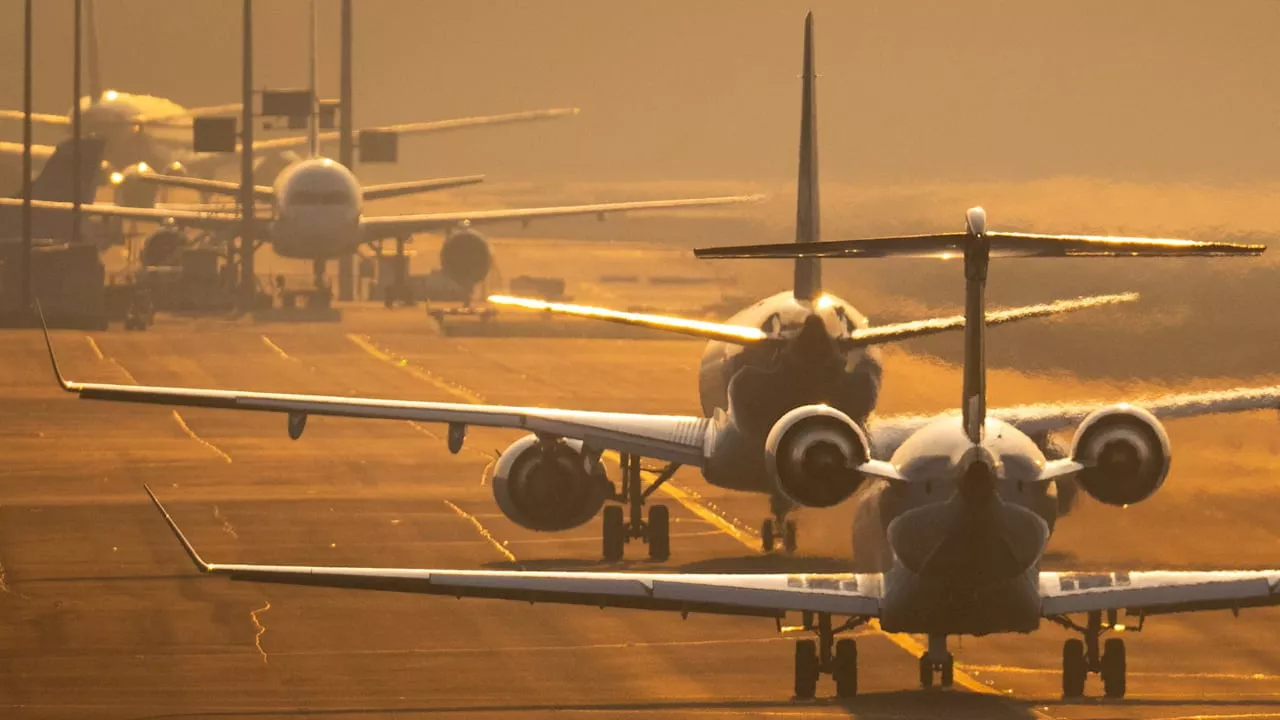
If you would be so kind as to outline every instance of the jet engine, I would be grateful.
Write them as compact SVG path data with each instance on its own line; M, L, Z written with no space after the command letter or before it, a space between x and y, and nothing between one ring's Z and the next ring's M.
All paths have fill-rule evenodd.
M158 229L146 238L139 256L140 263L145 267L168 266L178 265L178 250L187 244L187 238L180 230L174 227L165 226Z
M150 208L155 206L160 190L159 186L151 183L145 182L137 178L138 174L151 171L141 163L121 172L113 173L110 178L113 186L113 197L115 204L129 207Z
M440 267L442 274L467 292L483 281L488 274L491 266L491 252L487 239L477 231L467 228L461 228L446 236L440 252Z
M850 497L860 486L865 478L855 468L870 459L870 445L862 429L845 413L825 405L809 405L796 408L786 413L774 425L766 438L765 457L768 472L780 493L797 504L810 507L828 507L836 505Z
M1093 498L1108 505L1123 506L1139 502L1151 496L1162 484L1169 470L1171 458L1169 439L1158 419L1143 409L1126 405L1099 409L1087 417L1077 429L1072 445L1071 458L1086 467L1076 475L1080 486Z
M492 483L494 497L502 513L509 519L524 528L537 531L559 531L581 526L596 515L613 489L599 464L594 471L589 471L581 454L581 442L570 440L540 440L537 436L530 434L516 441L502 452L497 462Z

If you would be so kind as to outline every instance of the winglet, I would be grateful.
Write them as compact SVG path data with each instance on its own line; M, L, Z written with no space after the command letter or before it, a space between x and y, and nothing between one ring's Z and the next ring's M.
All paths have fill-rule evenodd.
M41 304L37 298L35 302L36 311L39 318L51 365L57 380L62 389L69 392L77 392L73 384L67 381L62 374L55 354L46 320L42 310Z
M171 531L182 545L186 553L198 570L203 573L211 573L213 568L201 558L195 549L178 527L170 515L148 485L144 484L144 488L155 506L163 516Z

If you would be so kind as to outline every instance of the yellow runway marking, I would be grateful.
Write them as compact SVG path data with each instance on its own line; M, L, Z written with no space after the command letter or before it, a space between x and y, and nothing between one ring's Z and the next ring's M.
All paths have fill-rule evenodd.
M135 377L117 360L114 357L108 358L124 375L129 381L131 383L135 385L139 384Z
M251 612L250 617L256 632L254 642L256 648L260 654L264 664L268 664L268 656L261 644L262 638L267 629L261 622L260 615L271 609L271 604L268 599L263 607Z
M175 420L184 433L192 439L218 455L227 463L231 463L232 459L227 453L208 441L202 438L191 429L177 410L173 410L172 415Z
M267 336L264 333L261 338L266 346L268 347L282 358L288 360L293 360L293 358L284 351L281 347L276 344Z
M448 500L443 500L444 504L446 505L458 515L472 524L483 539L484 539L500 552L507 560L519 566L523 569L516 557L506 546L498 541L489 531L475 516L468 513L452 502Z
M416 378L434 386L470 404L485 404L485 398L479 394L463 386L448 381L430 372L412 364L405 357L393 355L386 351L374 345L368 336L352 334L347 334L348 339L374 357L389 363L404 370Z
M101 360L105 359L104 354L92 336L85 335L85 338L90 347L100 361Z

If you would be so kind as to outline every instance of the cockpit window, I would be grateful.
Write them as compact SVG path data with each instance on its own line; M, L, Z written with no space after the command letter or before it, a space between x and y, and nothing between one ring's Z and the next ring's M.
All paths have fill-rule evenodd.
M297 190L289 194L289 202L300 205L342 205L349 203L349 194L340 190L325 191Z

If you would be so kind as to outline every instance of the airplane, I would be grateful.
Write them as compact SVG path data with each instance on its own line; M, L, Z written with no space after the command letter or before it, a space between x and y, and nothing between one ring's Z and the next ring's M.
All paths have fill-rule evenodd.
M859 517L854 528L860 539L874 531L883 550L879 569L837 574L777 573L754 574L541 572L209 563L203 559L149 486L146 491L198 571L241 581L677 612L772 617L780 626L788 613L802 613L803 628L817 636L795 644L794 693L800 699L814 698L821 674L832 675L840 699L858 694L857 641L838 634L874 622L885 632L927 634L928 649L919 659L919 684L950 686L954 679L954 658L948 650L949 636L1033 632L1046 620L1081 635L1063 642L1063 696L1082 697L1089 673L1099 674L1106 697L1123 698L1127 688L1127 652L1123 638L1102 636L1162 614L1280 605L1280 570L1044 572L1039 565L1053 529L1053 484L1075 476L1085 491L1107 504L1132 504L1151 496L1163 484L1172 460L1169 440L1157 415L1179 417L1280 407L1280 386L1167 397L1148 403L1036 406L987 412L984 349L985 288L990 257L1161 256L1261 254L1260 246L988 232L982 208L968 210L964 232L802 245L766 245L702 250L705 257L933 257L960 252L965 276L965 348L960 412L895 421L893 431L899 438L889 460L872 459L875 443L850 416L828 405L799 406L782 418L772 432L769 462L782 481L797 486L859 489L877 517ZM252 397L209 391L70 384L62 387L104 398L222 406L232 403L297 412L322 410L336 414L372 416L371 401L259 394ZM612 434L601 446L627 447L643 434L648 442L678 445L688 452L715 452L716 432L679 432L673 419L548 411L540 423L528 410L531 425L588 425L601 436ZM1070 457L1048 461L1025 428L1056 430L1076 425ZM382 403L379 417L444 419L417 403ZM473 414L498 413L495 408L478 408Z
M449 448L460 451L468 424L519 428L529 432L502 451L491 481L496 504L506 517L522 527L541 532L567 531L603 514L602 557L619 561L631 539L644 540L652 560L669 559L669 511L663 504L651 504L645 518L647 499L684 464L699 468L707 482L725 488L769 494L774 515L762 524L762 549L769 552L778 540L788 552L797 548L797 526L786 517L796 507L830 507L849 499L855 487L796 484L778 475L773 460L777 430L796 407L833 406L877 440L871 445L878 457L887 458L893 450L882 437L894 427L892 418L872 418L882 369L873 345L965 327L964 315L873 327L848 303L821 292L819 260L804 257L796 265L796 290L767 298L725 324L647 316L592 309L598 316L690 333L709 340L700 371L702 416L651 416L552 409L368 400L336 405L326 398L154 387L141 394L74 384L81 397L183 403L196 400L220 407L285 412L291 438L301 437L309 413L362 417L399 417L449 423ZM811 247L817 243L816 120L814 101L813 26L806 20L805 64L797 247ZM1076 299L987 313L984 321L995 324L1135 300L1135 294ZM620 453L620 488L610 480L600 459L605 449ZM639 463L642 455L668 464L646 488ZM1184 241L1200 252L1220 245Z
M197 107L185 107L167 98L103 88L100 65L99 36L93 0L86 3L87 24L86 71L88 94L80 99L82 135L103 137L107 140L106 160L109 167L121 173L121 180L127 180L133 170L151 168L179 174L212 175L217 169L237 164L236 155L223 153L194 153L191 148L192 119L196 117L240 113L242 106L239 102ZM390 125L368 129L405 135L442 132L460 129L576 116L579 108L551 108L537 110ZM289 158L290 151L307 149L309 139L303 135L260 140L254 143L254 152L265 156L259 162L259 181L270 183ZM72 129L72 112L65 115L50 113L31 113L31 119L34 124ZM19 157L23 151L21 142L0 142L0 156ZM22 121L26 115L22 110L0 109L0 119ZM53 146L35 144L32 156L41 160L52 155ZM320 133L322 143L338 142L339 131Z

